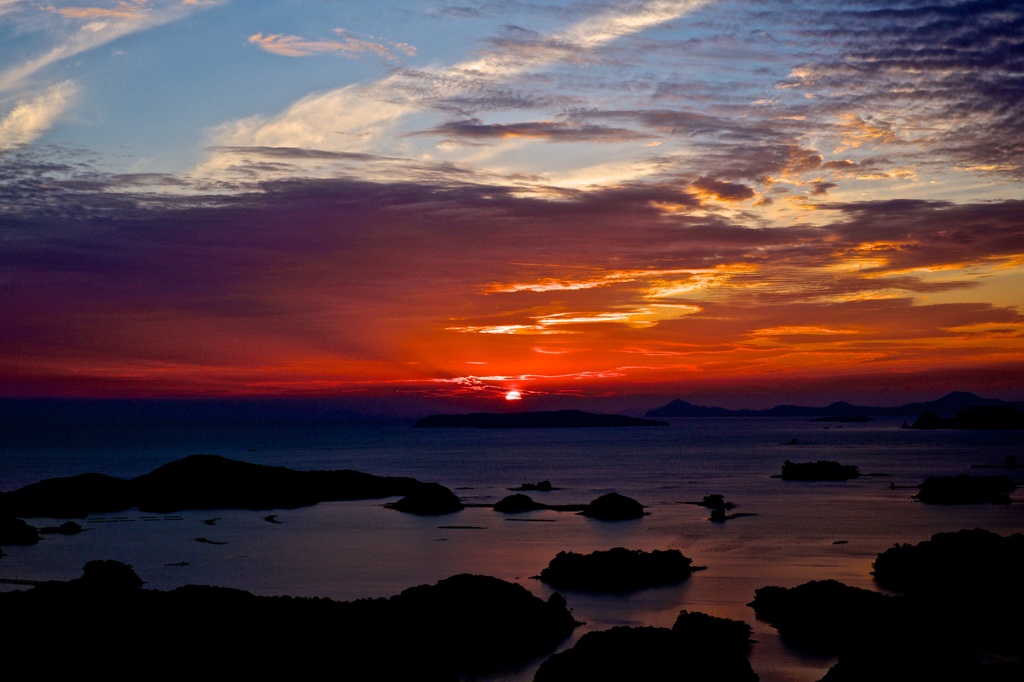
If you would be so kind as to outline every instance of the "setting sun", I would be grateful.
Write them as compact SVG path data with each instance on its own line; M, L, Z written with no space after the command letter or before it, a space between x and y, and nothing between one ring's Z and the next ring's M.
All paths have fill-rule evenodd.
M508 401L517 401L523 399L520 391L513 389L508 391L505 395L505 399Z

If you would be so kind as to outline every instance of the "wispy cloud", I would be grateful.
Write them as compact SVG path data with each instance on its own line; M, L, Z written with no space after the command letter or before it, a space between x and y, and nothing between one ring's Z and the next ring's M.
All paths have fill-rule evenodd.
M395 140L400 140L402 132L397 127L399 122L416 113L426 111L443 101L525 73L541 69L564 60L575 60L581 54L621 38L680 17L706 4L706 0L650 0L603 11L550 36L540 49L535 43L499 46L475 58L438 69L404 70L372 83L355 85L310 96L296 103L277 116L267 119L251 118L223 125L214 135L213 144L236 147L253 145L266 146L310 147L342 151L363 151L371 148L396 150ZM222 172L233 165L232 161L213 158L196 170L200 173Z
M47 10L65 17L79 19L103 19L110 18L134 20L141 20L146 18L149 10L149 0L120 0L111 7L64 7L46 6Z
M356 58L366 53L370 53L390 61L399 62L403 57L410 57L416 55L416 48L405 43L387 43L361 39L351 35L343 29L337 29L333 31L343 39L339 40L308 40L299 36L275 34L264 35L260 32L249 37L249 42L268 52L281 56L300 57L318 54L338 54L352 58Z
M46 132L72 104L77 87L69 80L49 87L44 90L17 101L11 111L0 120L0 151L7 150L30 143Z
M56 7L47 5L40 8L22 9L23 12L40 12L49 13L78 22L69 26L63 23L44 26L52 48L0 71L0 93L15 90L23 85L26 80L53 64L96 48L133 33L176 20L186 15L196 3L184 3L179 0L157 0L160 4L154 4L149 0L131 0L116 3L111 7Z

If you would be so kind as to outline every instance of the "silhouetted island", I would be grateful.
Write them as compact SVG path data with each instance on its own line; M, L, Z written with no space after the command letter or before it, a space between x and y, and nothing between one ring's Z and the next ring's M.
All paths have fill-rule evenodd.
M543 601L520 585L485 576L462 574L428 585L414 586L393 597L342 602L319 598L261 597L236 589L192 585L169 591L146 590L129 566L115 562L90 563L80 580L43 583L30 590L0 593L0 609L6 625L3 645L13 661L44 662L49 674L72 677L84 670L100 670L110 677L158 674L167 678L219 677L261 679L315 676L327 671L343 679L457 681L462 675L485 675L548 653L569 636L577 624L558 593ZM216 629L197 627L216 622Z
M953 417L945 418L931 412L926 412L908 427L914 429L952 429L975 430L1017 430L1024 429L1024 412L1012 406L1006 405L998 406L979 406L967 408L958 412Z
M403 498L393 503L386 504L385 506L400 511L424 516L441 515L452 513L462 510L464 506L457 496L448 488L436 483L426 483L418 486Z
M689 504L703 506L711 510L711 515L709 520L719 522L746 516L753 516L756 514L748 513L742 513L728 514L727 511L735 508L735 504L731 502L727 502L722 494L712 494L710 495L705 495L700 502L686 502Z
M39 534L49 534L74 535L84 531L83 527L78 523L71 521L67 521L57 526L47 526L39 529Z
M517 493L505 497L493 506L493 510L504 513L518 513L546 509L546 505L536 502L529 496L521 493Z
M383 477L351 470L317 471L300 471L278 466L259 465L212 455L196 454L166 464L151 472L131 479L122 479L97 473L49 479L0 495L0 516L71 518L136 508L146 512L167 513L186 510L225 509L289 509L335 500L375 499L410 494L428 484L406 477Z
M759 619L773 624L788 644L826 655L838 655L838 660L821 682L940 680L1004 681L1024 679L1024 624L1016 616L1024 605L1024 536L1017 534L1005 537L979 529L939 534L917 545L897 545L876 556L873 574L878 585L903 593L894 597L829 580L808 582L793 588L771 586L758 589L751 605ZM996 663L982 662L1003 659Z
M616 626L608 630L588 632L571 648L550 656L537 672L533 682L580 682L642 680L714 680L718 682L756 682L760 678L753 670L747 658L751 645L751 628L747 623L683 610L672 628Z
M551 411L495 413L439 414L423 417L413 424L415 428L557 428L667 426L667 422L612 414L597 414L574 410Z
M856 478L861 476L858 467L854 465L844 465L834 461L824 460L796 463L786 460L783 464L780 477L785 480L816 481L843 481Z
M559 552L537 576L541 581L557 589L596 592L631 592L655 586L681 582L690 576L693 571L699 569L692 566L692 560L677 550L656 550L648 552L617 547L606 551L596 551L585 555L572 552Z
M641 518L646 514L642 505L637 501L621 494L612 492L600 496L588 504L580 513L585 516L602 520L627 520Z
M0 516L0 546L7 545L32 545L39 542L39 530L21 519L10 516Z
M522 484L516 488L511 488L508 490L519 492L533 491L548 492L559 489L552 486L551 481L543 480L537 483L527 482Z
M1024 597L1024 533L1003 536L983 529L976 528L935 534L928 540L915 544L898 544L879 554L874 561L872 574L879 585L887 589L900 592L931 592L938 596L949 590L951 585L959 584L958 591L982 588L994 591L1010 590Z
M1017 489L1017 484L1004 476L972 476L964 474L957 476L937 476L929 477L918 487L919 491L914 497L922 502L938 504L960 504L989 503L1010 504L1009 493Z

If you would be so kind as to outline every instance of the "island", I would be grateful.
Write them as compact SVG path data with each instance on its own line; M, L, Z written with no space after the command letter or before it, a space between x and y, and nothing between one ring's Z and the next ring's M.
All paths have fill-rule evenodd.
M548 509L548 505L537 502L527 495L521 493L517 493L506 497L494 504L493 509L499 512L513 514L539 510Z
M734 503L726 501L723 495L719 494L705 495L700 502L692 501L686 503L705 507L711 510L711 515L709 520L719 522L746 516L753 516L756 514L748 513L739 513L729 514L726 512L736 507Z
M656 550L648 552L617 547L606 551L596 551L585 555L572 552L559 552L541 572L537 578L556 589L619 593L631 592L655 586L678 583L688 578L697 567L692 567L692 560L677 550Z
M896 545L877 556L872 573L878 586L901 593L891 596L829 580L807 582L792 588L769 586L757 589L752 605L758 618L773 625L787 644L825 655L835 655L839 659L823 679L829 682L928 680L982 680L991 682L1024 679L1024 623L1016 616L1024 606L1024 536L1017 534L1006 537L981 529L935 534L931 539L914 545Z
M607 630L588 632L571 648L550 656L537 671L534 682L560 682L590 680L715 680L721 682L755 682L760 678L753 670L747 658L752 643L750 626L743 622L682 610L672 628L617 626Z
M294 677L298 671L331 671L342 679L456 681L468 675L483 676L552 652L578 625L559 593L542 600L520 585L487 576L458 574L431 585L414 586L392 597L343 602L313 597L258 596L238 589L191 585L168 591L146 590L130 565L107 560L87 563L81 579L40 583L28 590L0 592L0 608L6 625L4 643L9 659L43 664L54 675L72 677L87 669L104 670L113 675L155 673L167 678L219 677L261 679ZM154 668L136 668L139 661ZM216 629L199 627L216 622Z
M635 499L617 493L611 492L600 496L586 505L580 514L587 517L608 521L630 520L641 518L647 514L643 506Z
M231 509L261 510L298 508L326 501L372 499L410 495L425 488L438 486L406 477L384 477L351 470L301 471L279 466L260 465L209 454L196 454L166 464L149 473L130 479L123 479L96 473L49 479L0 495L0 517L82 518L90 514L115 512L135 508L145 512L166 513L188 510Z
M985 503L1010 504L1009 494L1017 489L1017 484L1005 476L972 476L963 474L956 476L931 476L918 486L919 492L913 497L922 502L937 504L964 504Z
M384 506L400 511L422 516L432 516L449 514L462 510L464 506L457 496L448 488L436 483L427 483L419 486L397 502L387 504Z
M845 465L829 460L796 463L786 460L782 467L780 478L787 480L812 481L843 481L860 477L859 467L852 465Z
M5 545L32 545L39 542L39 530L25 522L24 520L10 516L6 516L0 515L0 546Z
M413 428L571 428L667 426L667 422L651 419L632 417L623 415L591 413L577 410L561 410L557 411L542 411L497 413L437 414L424 417L414 423Z
M964 409L958 412L953 417L945 418L931 412L925 412L907 428L916 429L951 429L974 430L1019 430L1024 429L1024 412L1011 405L997 405L995 406L977 406Z

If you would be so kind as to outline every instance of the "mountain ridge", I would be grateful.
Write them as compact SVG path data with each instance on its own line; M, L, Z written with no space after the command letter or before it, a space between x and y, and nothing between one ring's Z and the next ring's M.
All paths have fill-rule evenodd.
M792 405L780 405L762 410L746 409L731 410L727 408L696 405L681 399L675 399L660 407L648 411L643 415L647 418L714 417L844 417L865 416L870 417L893 416L917 416L925 412L931 412L939 415L952 416L961 410L971 407L1000 406L1012 406L1024 410L1024 401L1004 401L999 399L983 398L965 391L953 391L936 400L910 403L894 407L868 406L854 405L845 401L838 401L823 407Z

